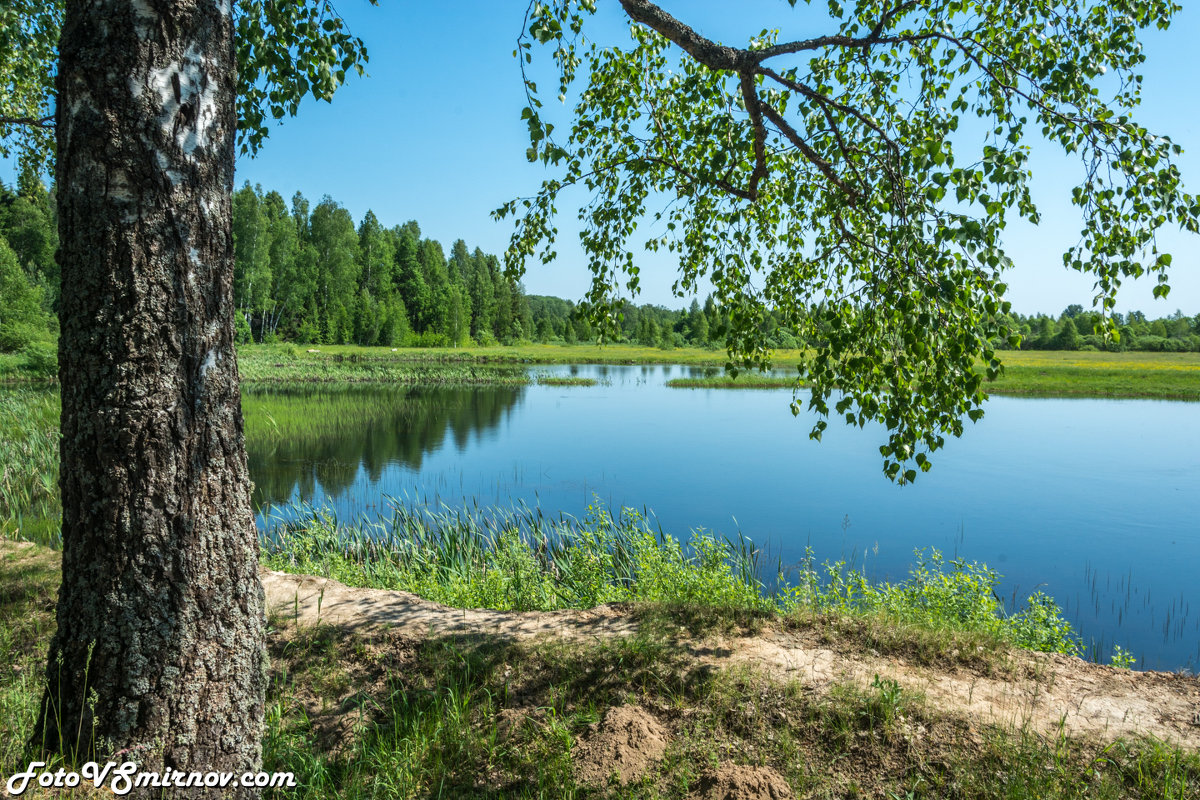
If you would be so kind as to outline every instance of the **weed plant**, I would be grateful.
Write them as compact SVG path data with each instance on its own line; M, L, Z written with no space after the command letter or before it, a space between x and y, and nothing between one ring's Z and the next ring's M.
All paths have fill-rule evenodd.
M779 606L784 613L830 612L855 616L882 616L890 621L934 630L941 629L986 634L1031 650L1077 655L1083 652L1082 643L1052 598L1039 591L1028 597L1026 607L1009 615L995 593L1001 576L988 566L957 558L947 563L940 551L915 551L915 563L905 581L872 583L863 569L848 568L844 560L817 566L811 548L806 548L806 555L799 565L797 582L779 589Z

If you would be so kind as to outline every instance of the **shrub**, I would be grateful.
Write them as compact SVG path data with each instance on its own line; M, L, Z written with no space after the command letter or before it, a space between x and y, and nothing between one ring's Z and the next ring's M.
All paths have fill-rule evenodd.
M0 324L0 353L6 353L19 352L25 349L44 335L43 333L32 326L17 322Z
M24 350L25 368L39 377L52 378L57 377L58 369L57 346L46 342L32 342Z
M252 342L252 333L250 325L242 311L238 310L235 316L235 341L239 344L247 344Z

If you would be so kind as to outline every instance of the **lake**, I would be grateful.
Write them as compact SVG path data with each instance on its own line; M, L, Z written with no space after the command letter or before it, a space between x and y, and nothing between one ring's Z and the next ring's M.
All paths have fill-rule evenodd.
M909 486L899 487L883 478L878 447L885 439L882 428L853 429L832 423L820 444L807 439L812 419L791 416L791 390L671 389L666 380L700 373L695 368L660 366L559 366L533 368L532 373L596 378L593 387L396 388L379 386L247 388L244 401L250 469L258 506L299 501L331 507L343 521L384 511L387 497L432 499L448 506L525 504L581 517L590 503L650 509L665 531L684 539L695 528L748 537L775 562L796 563L811 546L818 561L846 559L878 579L903 579L917 548L939 548L944 554L981 562L1001 572L1006 603L1040 590L1052 596L1101 661L1117 642L1139 658L1138 668L1198 670L1200 652L1200 404L1161 401L992 398L983 419L932 457L934 469Z

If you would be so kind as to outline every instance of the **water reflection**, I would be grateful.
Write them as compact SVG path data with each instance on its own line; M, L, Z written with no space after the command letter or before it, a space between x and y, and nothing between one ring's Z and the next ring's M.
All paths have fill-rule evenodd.
M438 451L450 440L458 452L466 451L473 438L497 429L506 415L519 405L525 387L394 387L376 386L249 388L242 395L249 469L255 484L253 499L256 507L298 500L306 503L349 492L362 477L376 485L390 466L420 471L427 455Z

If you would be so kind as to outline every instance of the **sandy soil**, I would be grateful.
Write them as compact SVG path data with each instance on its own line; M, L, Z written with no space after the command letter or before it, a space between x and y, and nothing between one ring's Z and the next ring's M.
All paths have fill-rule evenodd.
M1058 733L1109 740L1133 734L1150 736L1188 748L1200 749L1200 678L1181 674L1121 670L1069 657L1020 651L1013 654L1014 667L1006 677L986 676L962 667L947 671L862 652L836 650L808 635L768 629L756 635L680 642L700 661L718 667L751 664L783 680L796 680L818 692L841 682L869 687L876 675L898 681L907 690L923 692L929 703L949 713L962 715L974 723L1024 727L1048 734ZM624 606L606 606L585 611L517 613L455 609L428 602L408 593L350 588L331 580L264 570L262 576L270 612L310 624L319 622L364 630L386 628L406 636L448 635L516 639L555 636L582 640L636 634L637 623Z

